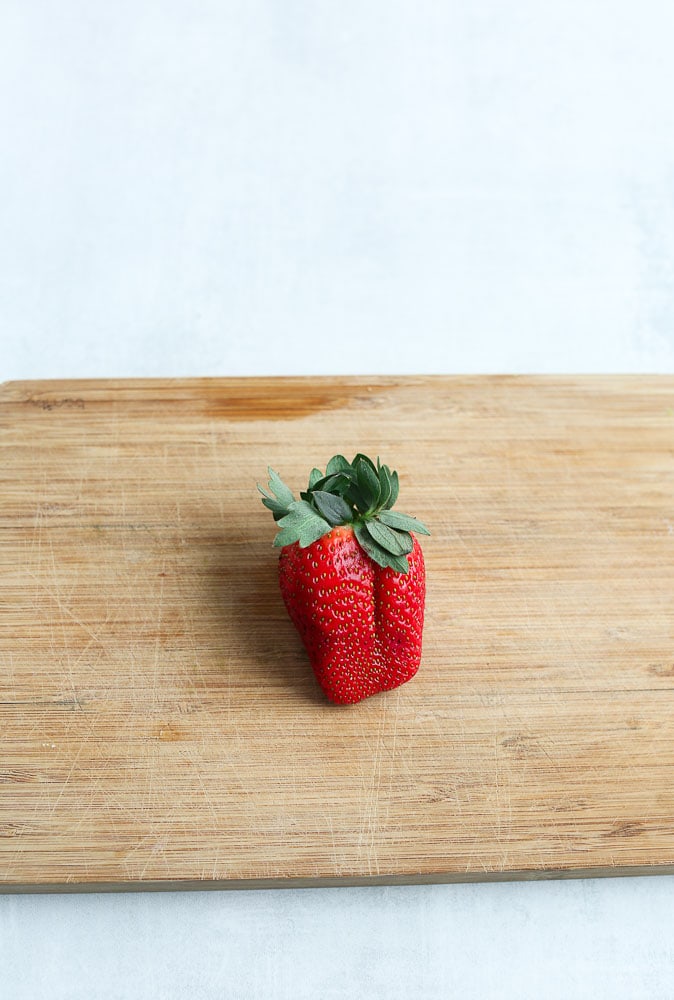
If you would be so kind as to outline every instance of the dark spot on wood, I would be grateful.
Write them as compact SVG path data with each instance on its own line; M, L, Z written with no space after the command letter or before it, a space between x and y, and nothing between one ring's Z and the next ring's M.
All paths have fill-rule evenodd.
M588 808L588 800L581 798L577 799L565 799L551 806L553 813L569 813L573 814Z
M457 796L457 788L452 785L431 785L420 788L414 796L416 800L421 802L436 803L455 800Z
M639 821L627 821L614 824L609 831L604 834L605 837L632 837L640 835L643 831L643 823Z
M323 383L319 380L276 380L272 383L256 379L249 382L245 380L222 387L217 387L203 392L204 414L209 417L233 420L291 420L303 418L321 412L346 408L374 409L382 403L369 385L350 385L329 380Z
M81 697L77 696L61 698L45 703L66 708L72 711L79 710L83 710L84 706L86 703Z
M648 671L655 676L666 677L674 676L674 662L672 663L657 663L649 664Z
M537 744L533 737L528 736L524 734L516 734L505 738L500 742L503 748L510 751L513 755L519 758L524 758L539 751Z
M79 696L60 697L44 699L25 699L13 701L6 701L0 702L0 705L23 705L31 707L65 707L73 710L78 709L82 710L89 700Z
M36 772L25 769L12 768L0 771L0 783L30 783L37 780Z
M44 398L31 396L26 399L26 404L47 411L63 408L85 410L85 401L81 398L68 397L64 398Z

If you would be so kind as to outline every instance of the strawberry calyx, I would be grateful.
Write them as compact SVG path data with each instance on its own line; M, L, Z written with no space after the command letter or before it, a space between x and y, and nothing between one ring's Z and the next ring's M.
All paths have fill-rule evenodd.
M300 500L296 498L277 473L270 466L268 490L257 484L263 503L272 513L279 530L273 541L274 546L283 547L297 542L304 549L338 526L351 525L358 544L371 559L381 567L388 567L405 575L409 569L408 556L414 547L411 532L430 535L428 528L415 517L392 510L399 493L399 475L377 459L376 464L364 454L358 453L350 463L343 455L332 456L324 473L317 467L311 470L307 489L300 492Z

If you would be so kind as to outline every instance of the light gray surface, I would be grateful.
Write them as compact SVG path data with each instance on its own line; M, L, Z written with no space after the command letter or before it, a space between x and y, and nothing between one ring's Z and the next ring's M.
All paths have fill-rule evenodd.
M667 2L496 0L478 3L377 0L267 0L120 0L114 4L75 0L4 0L0 7L0 221L1 366L8 375L224 374L468 370L654 370L673 365L674 153L674 8Z
M361 997L365 1000L484 1000L488 998L523 1000L613 1000L617 998L671 1000L674 957L671 924L674 883L671 878L650 878L486 885L293 890L18 898L2 898L0 947L1 995L9 1000L169 1000L234 1000L338 1000Z
M123 0L115 4L5 0L0 6L0 378L101 376L520 371L674 371L674 8L667 2L387 2ZM0 897L0 997L66 1000L360 997L564 998L670 998L674 979L674 952L670 932L674 879L660 877L556 883L188 894Z

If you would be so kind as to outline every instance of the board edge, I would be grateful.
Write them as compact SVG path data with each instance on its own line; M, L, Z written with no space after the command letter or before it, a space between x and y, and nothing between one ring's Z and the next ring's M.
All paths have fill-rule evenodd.
M602 878L659 876L674 875L674 863L621 866L596 866L554 869L517 869L499 872L485 872L413 873L396 875L259 877L224 879L195 879L80 881L22 883L12 882L0 883L0 895L149 892L176 891L224 891L267 889L293 889L435 885L577 880Z

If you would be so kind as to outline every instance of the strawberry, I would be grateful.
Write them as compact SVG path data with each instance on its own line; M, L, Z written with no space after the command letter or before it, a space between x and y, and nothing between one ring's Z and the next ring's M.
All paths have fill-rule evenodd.
M398 473L360 453L350 462L339 454L329 460L325 474L315 467L310 474L308 487L297 500L273 469L269 468L269 491L258 485L264 505L271 510L279 528L273 544L280 547L279 582L284 603L308 653L313 672L328 699L339 704L354 703L379 692L395 688L415 676L421 659L425 590L425 570L422 550L414 533L431 534L421 521L391 509L398 497Z

